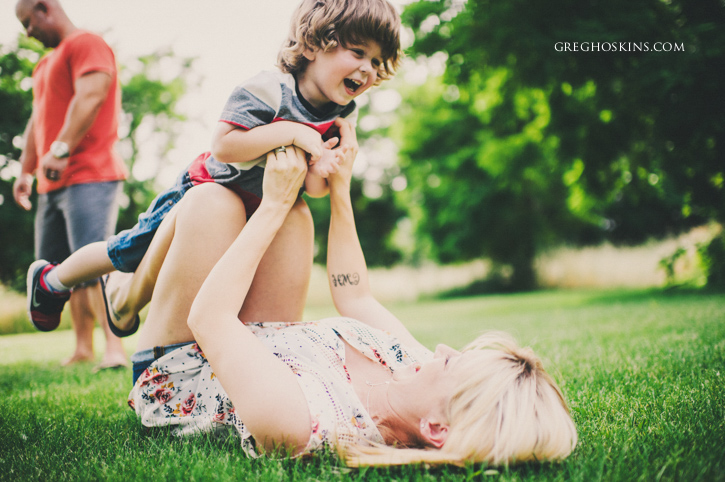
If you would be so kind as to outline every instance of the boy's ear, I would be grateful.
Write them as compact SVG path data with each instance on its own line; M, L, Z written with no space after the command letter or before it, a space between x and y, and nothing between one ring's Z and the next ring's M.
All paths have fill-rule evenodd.
M316 57L317 49L313 50L309 49L305 49L303 53L303 55L307 60L311 62L315 60Z

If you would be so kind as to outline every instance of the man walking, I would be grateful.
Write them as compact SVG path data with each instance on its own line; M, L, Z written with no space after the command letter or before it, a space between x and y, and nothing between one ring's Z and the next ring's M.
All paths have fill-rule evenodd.
M75 27L57 0L18 0L15 13L29 36L38 39L45 47L55 49L40 60L33 73L33 111L25 132L25 145L20 158L22 171L13 188L15 202L29 211L34 174L37 178L38 206L35 223L35 257L59 263L74 251L91 242L102 241L114 233L118 212L117 197L126 176L125 164L115 150L120 109L120 94L115 57L111 49L100 36ZM70 298L71 315L76 336L76 350L64 364L93 360L93 338L94 318L100 320L106 336L106 351L99 368L126 366L126 356L120 341L110 331L105 320L105 309L100 286L96 280L82 287L75 287ZM70 296L62 293L58 299Z

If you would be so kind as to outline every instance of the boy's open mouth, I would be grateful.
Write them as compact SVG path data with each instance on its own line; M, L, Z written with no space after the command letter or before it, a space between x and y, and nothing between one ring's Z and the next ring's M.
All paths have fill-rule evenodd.
M345 80L344 78L344 83L347 88L354 93L355 92L359 89L362 84L362 82L347 78Z

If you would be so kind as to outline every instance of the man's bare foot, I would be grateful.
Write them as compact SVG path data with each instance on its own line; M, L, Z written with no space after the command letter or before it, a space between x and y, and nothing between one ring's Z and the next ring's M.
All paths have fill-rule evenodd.
M91 362L95 359L92 353L88 354L89 353L82 353L76 352L70 357L65 360L61 363L61 366L67 366L78 363Z
M126 358L125 353L119 354L109 354L107 353L104 357L102 361L93 369L94 373L102 370L111 369L119 369L128 367L128 363Z
M105 294L112 323L120 331L124 332L129 330L133 327L137 320L137 313L130 307L126 304L129 285L129 283L133 276L133 273L126 273L115 271L109 274L105 279Z

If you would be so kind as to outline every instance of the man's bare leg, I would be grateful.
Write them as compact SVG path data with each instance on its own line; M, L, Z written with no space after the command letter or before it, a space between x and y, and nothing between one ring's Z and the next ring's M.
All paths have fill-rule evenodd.
M88 290L95 287L91 286L86 288L80 288L74 291L71 296L69 302L71 313L71 322L76 341L74 353L67 359L61 363L65 366L79 362L93 361L94 357L93 341L94 315L90 306L89 299Z
M74 289L70 301L71 315L73 327L76 338L76 347L73 355L63 362L63 366L82 361L90 361L94 360L93 339L93 332L95 325L95 320L98 319L103 327L106 338L106 349L99 367L122 366L127 364L127 358L120 339L113 335L108 328L106 322L105 310L99 284Z

